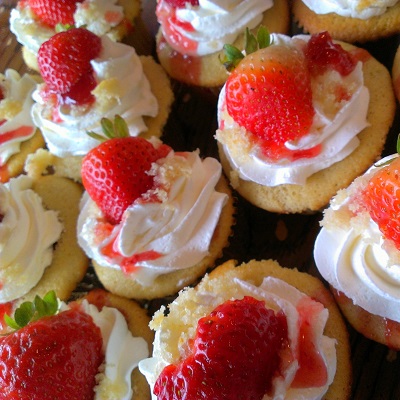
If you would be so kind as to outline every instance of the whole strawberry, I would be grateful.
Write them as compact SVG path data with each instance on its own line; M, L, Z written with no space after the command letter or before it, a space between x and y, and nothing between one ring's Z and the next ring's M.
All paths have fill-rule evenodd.
M53 28L58 24L67 25L74 25L74 20L73 16L76 9L76 4L81 2L84 0L28 0L29 6L32 10L37 16L41 22Z
M264 303L251 297L245 297L240 300L227 301L219 306L209 315L199 320L196 335L194 339L192 355L178 364L166 367L160 375L154 387L154 393L159 400L199 399L228 400L260 400L271 388L272 380L280 366L280 352L286 342L287 336L286 318L282 315L277 315L271 310L266 308Z
M226 83L226 104L228 112L234 120L257 138L266 156L272 159L279 159L285 154L284 142L296 140L308 133L313 121L314 113L312 98L311 82L305 58L301 51L281 45L273 45L258 50L246 56L231 73Z
M59 95L65 101L69 100L71 102L77 101L76 96L80 99L80 103L85 102L82 99L90 98L90 91L94 89L96 82L93 75L93 71L90 61L99 56L102 47L100 38L86 29L82 28L73 28L66 31L59 32L41 45L38 52L38 64L41 75L46 85L45 91Z
M377 224L384 237L394 242L397 249L400 250L400 158L398 157L382 168L378 172L373 175L364 191L363 200L366 207L371 217Z
M105 141L90 151L83 159L81 171L83 185L90 196L100 208L108 221L113 224L119 223L125 210L129 206L144 193L153 186L154 178L147 173L155 161L166 156L172 148L164 144L157 148L149 141L140 137L129 137L125 132L122 137L114 137ZM123 130L127 130L126 125Z
M72 308L57 314L40 317L6 336L0 337L0 399L15 400L27 399L32 400L78 400L93 399L96 381L95 377L104 358L102 351L102 338L100 330L94 323L91 317L77 308Z

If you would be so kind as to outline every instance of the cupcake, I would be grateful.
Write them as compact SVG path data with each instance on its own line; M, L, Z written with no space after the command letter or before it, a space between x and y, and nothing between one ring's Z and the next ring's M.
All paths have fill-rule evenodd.
M386 158L374 165L363 175L354 180L347 188L340 191L332 200L329 208L325 210L321 230L315 242L314 255L316 265L321 274L329 284L340 308L351 325L359 332L366 337L396 350L400 350L400 321L398 288L400 287L399 271L400 261L400 243L398 215L398 201L400 161L398 154Z
M373 41L400 33L400 2L397 0L388 0L376 2L367 1L307 0L293 0L292 7L293 16L298 25L306 31L312 34L325 30L329 31L334 39L341 40L351 43L361 43Z
M56 33L59 26L72 26L79 27L83 26L98 36L106 35L115 41L120 41L131 31L134 21L140 12L140 2L136 0L72 0L65 2L57 0L48 0L44 2L33 0L20 0L10 14L10 30L15 34L18 41L22 46L23 59L29 68L38 71L37 54L41 45Z
M56 290L59 297L63 300L68 299L80 280L84 277L88 266L88 259L78 245L76 233L76 224L79 211L79 201L82 194L81 186L70 180L50 175L35 179L26 175L21 175L0 185L0 330L5 327L1 318L5 312L11 313L20 303L28 300L32 301L36 295L42 296L52 288Z
M213 88L220 87L226 81L227 73L220 61L223 45L230 42L241 48L245 39L243 33L246 26L254 30L263 23L271 32L288 33L290 24L289 2L285 0L269 0L265 1L253 0L238 1L230 4L222 1L212 2L201 2L194 0L188 2L176 0L159 0L157 6L156 13L160 26L156 39L157 43L156 47L158 58L161 64L172 78L190 85Z
M397 101L399 101L400 103L400 47L398 47L395 53L393 61L392 70L392 76L393 86L395 94Z
M41 152L35 162L41 165L48 162L55 167L56 173L80 180L80 165L83 156L98 143L88 132L104 136L101 124L102 116L113 120L115 115L120 115L127 122L130 136L159 137L167 120L173 99L173 93L167 76L160 65L150 56L138 56L133 47L111 41L107 36L99 37L82 28L75 28L57 34L41 46L38 59L44 83L33 93L35 103L32 109L33 119L42 132L50 155ZM75 55L68 58L68 62L63 58L67 54Z
M281 213L301 213L314 212L326 206L338 189L345 187L357 176L363 173L380 155L395 114L396 104L389 71L366 51L345 43L334 43L326 31L312 36L300 35L292 37L274 34L270 36L272 44L245 56L232 71L219 96L218 105L218 129L216 134L222 165L234 188L248 201L265 210Z
M166 311L164 306L154 315L149 327L156 331L152 357L139 363L139 368L146 377L152 389L153 398L262 399L348 399L351 391L351 370L349 342L345 324L331 294L318 279L294 269L282 268L277 262L270 260L254 261L238 266L231 260L216 268L195 287L182 290Z
M7 69L4 74L0 74L0 182L5 183L12 177L22 174L25 161L28 155L34 152L39 148L44 147L44 141L42 135L33 122L31 116L31 108L33 104L32 93L40 81L36 75L28 74L21 75L16 71L12 69Z
M149 320L145 311L135 302L112 295L101 289L69 304L58 300L54 291L48 292L43 298L37 297L34 303L28 303L31 313L26 313L27 307L18 309L15 315L15 320L8 318L10 325L17 329L0 338L0 352L3 365L0 382L1 393L9 398L28 399L82 399L105 400L111 399L128 400L143 400L150 399L150 392L146 381L137 368L138 362L149 354L153 336L147 325Z
M81 202L81 208L78 224L79 243L91 260L99 280L111 292L125 297L139 299L153 299L175 294L183 287L194 282L206 272L222 254L223 248L227 246L233 222L234 205L228 185L222 176L220 163L214 158L201 159L198 151L175 153L172 149L155 138L148 140L138 137L122 137L105 141L85 156L82 165L82 182L86 190Z

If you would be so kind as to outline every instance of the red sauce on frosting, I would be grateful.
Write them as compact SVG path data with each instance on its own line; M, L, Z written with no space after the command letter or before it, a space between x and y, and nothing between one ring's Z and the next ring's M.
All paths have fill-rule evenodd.
M19 138L29 137L34 131L35 128L31 126L22 126L18 128L1 134L0 135L0 145L12 140Z
M6 324L4 320L4 315L6 314L10 316L12 315L13 311L13 303L11 302L6 302L8 303L4 303L0 304L0 329L5 329L7 325Z
M315 333L315 320L318 315L324 308L322 304L313 300L309 297L305 297L298 303L297 308L299 315L299 338L298 359L300 367L296 374L292 384L292 388L298 388L319 387L326 384L328 377L327 369L324 361L315 344L316 340Z

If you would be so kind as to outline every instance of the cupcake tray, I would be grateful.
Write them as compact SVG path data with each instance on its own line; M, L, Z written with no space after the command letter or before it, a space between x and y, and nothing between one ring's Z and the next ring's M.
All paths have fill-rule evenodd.
M230 259L236 259L239 263L251 260L273 258L285 267L298 269L320 277L313 260L313 247L315 238L319 230L319 222L323 216L320 212L310 215L279 215L256 208L234 193L236 201L236 221L230 241L230 245L225 250L220 262ZM218 157L217 147L214 135L217 126L216 119L216 95L207 91L191 88L173 81L175 100L162 140L178 151L192 151L199 148L202 156ZM352 355L353 373L352 400L400 400L400 354L365 338L349 327ZM7 68L13 68L21 73L29 72L22 58L20 46L9 29L8 19L10 11L16 4L16 0L0 0L0 72L4 72ZM142 16L136 25L136 29L124 42L134 46L138 54L154 55L154 37L157 30L157 23L154 13L156 0L143 0ZM395 52L399 43L398 36L364 46L369 51L390 70ZM92 289L101 286L91 266L85 277L74 292L73 297L78 297ZM393 153L400 126L399 112L397 113L393 127L388 137L384 155ZM174 298L164 298L143 304L151 314L163 304L170 302ZM292 33L298 33L294 27Z

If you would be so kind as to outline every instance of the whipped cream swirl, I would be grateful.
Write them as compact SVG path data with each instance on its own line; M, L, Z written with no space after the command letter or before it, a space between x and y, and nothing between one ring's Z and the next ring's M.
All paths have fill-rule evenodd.
M348 17L362 19L369 19L369 18L381 15L387 11L387 9L398 3L398 0L384 0L376 1L354 0L302 0L305 5L311 10L318 14L323 14L334 13L344 17Z
M164 37L173 48L181 53L196 56L202 56L214 53L222 49L224 44L234 42L240 33L244 31L246 27L252 29L261 23L264 12L273 6L273 0L199 0L199 4L194 6L187 2L184 7L175 8L165 0L161 0L158 4L156 14L162 28Z
M190 289L185 290L172 304L184 302L195 305L195 312L190 314L190 318L182 318L180 329L173 333L162 324L168 316L160 320L157 312L154 318L157 323L152 357L139 362L139 369L145 376L153 391L154 385L158 377L164 368L170 364L178 362L190 352L189 342L194 338L197 322L200 318L209 314L219 305L233 298L238 299L248 295L265 302L266 307L276 312L281 311L287 316L289 348L293 358L282 363L287 367L280 375L274 378L271 396L265 395L263 400L284 399L318 400L323 398L334 378L336 370L336 359L335 340L323 335L324 329L329 313L321 304L312 300L292 286L281 280L273 277L265 277L260 287L236 278L232 284L228 286L227 290L221 293L197 291ZM308 300L319 305L317 316L313 323L313 335L317 353L322 357L327 371L327 379L324 385L317 387L300 388L290 387L299 368L299 364L296 355L298 348L300 318L298 309L300 304ZM179 347L179 351L174 354L169 353L171 342ZM162 308L158 313L163 313ZM156 400L154 394L152 400Z
M71 105L58 105L55 111L53 105L48 105L46 101L41 94L41 85L34 91L33 97L36 102L32 108L33 119L42 132L49 150L53 154L60 157L85 155L90 150L98 145L98 141L89 136L87 132L91 131L104 136L101 126L101 117L113 119L117 113L127 122L130 136L137 136L142 132L148 130L142 117L147 116L155 117L158 112L158 102L151 90L149 82L144 73L142 63L134 48L125 44L113 42L106 36L102 36L102 50L99 57L91 61L97 86L94 90L95 102L87 107ZM57 120L53 119L53 115L57 115Z
M32 179L26 175L11 179L0 187L0 302L5 303L21 297L34 287L41 278L44 271L52 262L53 246L57 241L62 233L63 227L59 221L56 212L52 210L47 210L43 207L42 200L32 189Z
M33 76L26 74L22 76L16 71L12 69L7 69L4 75L0 73L0 89L4 98L0 100L0 166L4 165L11 156L19 152L21 143L29 139L34 135L36 128L31 117L31 108L33 104L32 93L36 87L37 83Z
M202 260L208 253L209 246L222 209L227 199L227 195L218 192L214 189L221 176L221 166L218 161L212 158L200 159L198 152L188 153L175 153L171 151L169 155L153 164L152 174L156 183L161 183L155 192L151 189L127 208L120 223L114 226L111 234L99 240L98 229L103 216L101 211L85 192L82 199L80 215L78 221L78 241L88 256L103 266L120 269L123 262L130 258L138 256L134 263L135 268L127 275L143 285L151 285L157 276L193 266ZM113 254L107 254L104 250L112 246ZM159 201L148 201L155 193ZM151 257L143 256L147 254L156 255Z
M77 4L77 8L74 15L74 26L78 27L83 26L100 36L101 35L107 34L114 40L114 36L112 29L122 21L123 17L123 8L117 4L117 0L86 0ZM56 33L54 29L44 24L39 23L37 18L29 6L27 2L19 1L16 8L12 9L10 15L10 29L16 37L19 43L26 47L29 51L36 55L42 43L46 41Z
M270 161L264 157L257 146L248 143L246 130L238 125L228 113L225 98L225 85L220 93L218 103L218 119L220 128L216 134L217 140L222 144L223 150L234 170L238 172L240 178L267 186L275 186L283 184L291 184L304 185L309 176L342 160L350 154L359 144L358 133L368 126L367 117L369 102L369 91L364 85L362 63L358 62L357 66L346 78L334 71L329 71L317 78L311 78L311 84L313 95L313 105L315 112L313 123L309 133L296 142L286 142L285 146L290 150L305 150L310 149L318 145L322 146L321 152L315 156L308 158L301 158L293 160L282 159L277 162ZM273 43L277 45L285 45L300 49L310 37L305 35L298 35L291 38L281 34L273 34ZM338 87L347 89L351 97L347 100L337 101L333 91Z
M81 304L82 310L91 316L94 322L100 329L103 341L103 350L105 357L103 368L105 369L96 377L98 384L94 389L95 393L94 400L107 400L111 398L121 400L131 400L133 392L131 382L131 373L138 365L139 361L147 357L149 353L146 341L140 337L133 337L129 330L124 316L118 309L105 306L99 311L95 305L90 304L87 300L83 300ZM69 308L66 304L61 304L61 310Z
M350 187L339 192L331 203L329 219L325 218L322 222L323 226L315 242L314 255L316 265L323 277L336 289L352 299L355 304L373 314L400 322L400 257L399 252L390 241L384 240L377 224L372 220L367 212L363 214L354 214L352 210L352 204L348 195L353 188L358 186L361 181L367 181L380 167L372 166L364 176L355 180ZM340 215L349 215L349 220L343 219Z

